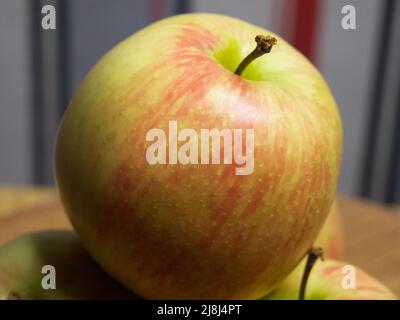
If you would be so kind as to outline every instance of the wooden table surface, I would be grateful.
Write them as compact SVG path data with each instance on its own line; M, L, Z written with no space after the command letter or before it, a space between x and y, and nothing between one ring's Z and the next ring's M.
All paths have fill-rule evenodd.
M381 281L400 298L400 207L386 207L361 200L340 196L337 197L344 235L344 256L343 260L362 268ZM72 228L54 191L50 189L43 189L0 187L0 245L5 242L27 232L46 229L59 229Z
M382 282L394 292L400 298L400 207L386 207L374 203L348 197L338 196L338 201L344 235L344 260L361 267Z

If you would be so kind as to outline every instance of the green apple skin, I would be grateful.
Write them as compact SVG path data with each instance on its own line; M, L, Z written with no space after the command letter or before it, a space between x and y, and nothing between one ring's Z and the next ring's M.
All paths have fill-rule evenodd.
M343 256L343 236L339 209L336 201L334 201L330 211L313 245L312 246L322 248L324 252L324 258L333 259L341 259ZM292 299L297 299L296 294L298 294L298 289L304 269L304 264L308 257L304 257L303 259L296 267L277 287L268 297L278 297L281 295L284 297L289 297Z
M343 262L329 259L324 261L318 261L312 270L309 277L306 289L305 300L397 300L397 297L386 287L376 279L361 269L356 267L356 289L344 289L342 286L342 279L346 274L342 272L342 268L350 264ZM304 259L299 266L277 288L264 298L267 300L297 300L299 295L299 290L301 279L305 264Z
M54 230L31 233L20 237L5 244L0 247L0 300L9 299L38 300L67 300L72 299L76 300L91 299L137 299L136 295L118 283L104 272L87 253L74 232L65 230ZM42 280L46 273L42 274L43 265L53 265L56 271L56 289L43 289Z
M334 98L320 73L306 58L281 38L269 31L230 17L212 14L188 14L168 18L147 27L123 41L104 56L83 80L72 99L63 118L56 145L55 159L56 179L62 201L73 225L89 252L107 272L143 297L157 299L256 299L265 295L297 265L314 241L327 215L335 195L342 150L342 131L340 118ZM167 131L170 120L177 121L179 129L246 128L254 129L254 172L250 175L235 175L236 164L206 165L149 165L146 160L146 133L155 127ZM255 46L254 37L259 34L273 35L279 40L271 52L251 63L240 77L232 72L239 63Z
M313 245L314 247L318 247L322 248L324 253L324 257L330 259L343 259L343 233L341 223L340 212L338 206L337 201L334 201L330 211Z
M343 256L343 236L339 209L336 201L334 201L330 211L313 245L315 247L319 247L323 249L323 254L324 258L333 259L341 259ZM298 289L304 269L304 265L307 257L304 257L303 259L296 267L277 287L278 288L266 297L278 297L282 294L282 297L289 297L292 299L297 299Z

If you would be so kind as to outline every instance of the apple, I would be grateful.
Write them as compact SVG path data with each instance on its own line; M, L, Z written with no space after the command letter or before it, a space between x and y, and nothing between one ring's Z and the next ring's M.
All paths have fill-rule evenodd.
M319 247L323 249L323 254L325 258L334 259L339 259L343 258L343 236L341 224L340 213L337 202L335 200L330 211L313 245L315 247Z
M13 299L33 300L38 299L44 300L53 299L134 299L138 297L111 278L92 260L73 231L52 230L32 233L21 236L5 244L0 247L0 300ZM55 289L47 288L50 280L44 278L51 275L49 270L45 266L51 266L55 268ZM47 290L41 285L43 280Z
M340 118L334 98L320 73L306 58L283 39L269 31L234 18L213 14L187 14L168 18L148 26L120 43L103 57L84 79L71 100L60 127L55 150L55 170L58 189L64 206L77 233L92 256L108 273L145 298L162 299L256 299L265 295L297 265L314 241L327 215L335 195L342 150L342 131Z
M341 259L343 255L343 238L340 220L340 214L336 200L333 204L317 238L314 243L314 248L323 248L323 257L333 259ZM305 257L296 267L277 287L276 292L284 292L294 298L297 290L297 298L299 294L299 288L307 257ZM271 291L273 296L275 291Z
M347 263L329 259L322 262L317 262L310 274L306 288L305 299L308 300L392 300L397 298L391 291L376 279L361 269L356 267L351 266ZM299 289L305 262L303 260L299 267L274 290L263 299L272 300L297 300L299 296ZM355 280L355 288L348 287L347 277L351 276L349 267L354 269Z
M322 227L314 243L314 248L323 248L323 257L333 259L338 259L342 258L343 252L343 247L342 232L340 220L340 216L337 203L335 201L332 206L327 218ZM304 257L301 262L277 287L277 292L283 292L295 298L295 292L297 289L297 298L299 294L299 288L307 257ZM290 293L286 293L287 290Z

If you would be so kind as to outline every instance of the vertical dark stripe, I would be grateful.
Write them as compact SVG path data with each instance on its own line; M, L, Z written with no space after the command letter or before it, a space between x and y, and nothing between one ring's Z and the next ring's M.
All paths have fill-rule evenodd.
M148 6L149 14L148 14L150 22L153 22L161 19L166 16L165 11L165 1L163 0L151 0L148 2Z
M400 186L400 181L397 180L400 175L399 169L400 169L400 122L400 81L399 86L395 103L397 107L395 114L395 124L393 132L391 154L388 173L387 186L387 192L385 202L392 203L396 203L396 192ZM400 76L400 70L398 70L399 74Z
M365 158L364 166L362 169L361 188L361 195L368 198L371 194L372 173L374 166L374 155L376 148L381 114L380 111L380 104L383 94L385 75L385 70L387 66L387 60L391 28L392 30L395 2L395 0L385 0L384 9L384 13L382 19L381 29L376 48L380 48L377 52L377 60L372 75L374 79L371 90L372 94L370 100L370 112L366 135Z
M61 119L69 101L69 75L68 52L68 24L67 26L69 8L68 1L61 1L63 0L57 2L57 12L58 20L57 25L59 38L58 44L59 64L58 68L60 72L59 73L59 82L61 91L60 95L59 112L57 120Z
M31 78L32 86L32 112L31 116L32 122L32 182L35 184L47 184L52 182L52 162L53 136L55 135L54 128L59 121L68 101L68 95L67 79L68 75L67 52L67 30L66 26L67 16L67 1L58 0L50 3L56 7L56 30L43 30L41 24L43 16L41 12L43 6L48 3L42 0L31 0L31 16L30 29L32 42L31 44L32 56L31 65L32 74ZM56 58L57 63L53 66L56 76L55 83L48 84L49 75L44 73L50 71L44 59L51 51L53 46L55 50ZM57 95L55 101L52 95L53 92L49 92L48 87L53 87ZM44 33L52 33L54 37L49 39L49 34Z
M31 64L32 100L32 111L31 109L32 129L31 144L32 148L31 152L32 156L32 179L34 184L40 184L44 182L43 161L44 149L43 140L42 138L44 133L43 128L43 117L42 92L42 59L41 44L42 40L41 35L41 9L40 0L32 0L30 9L31 13L30 29L32 42L31 43L32 56Z
M312 61L315 62L316 49L315 42L317 33L318 23L318 19L320 12L321 0L297 0L295 13L294 20L294 37L293 42L294 46Z
M294 27L293 29L295 15L296 11L296 7L298 3L291 0L275 0L274 3L280 2L278 3L282 6L280 11L280 15L278 18L280 22L278 25L280 26L280 31L282 35L285 39L291 43L293 43L294 31Z
M176 0L176 14L180 14L187 13L191 11L191 1L189 0Z
M396 177L394 190L393 201L394 202L398 204L400 203L400 140L396 139L397 144L395 156L396 163L396 167L394 173L394 177ZM398 125L399 127L400 126L400 114L397 120L398 121ZM399 131L400 130L397 126L397 130ZM398 105L399 110L400 109L400 105ZM399 92L400 94L400 89Z

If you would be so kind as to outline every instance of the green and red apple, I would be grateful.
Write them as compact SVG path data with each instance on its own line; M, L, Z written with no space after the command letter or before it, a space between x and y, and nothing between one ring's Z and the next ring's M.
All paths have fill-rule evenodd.
M373 300L378 300L397 299L395 295L385 286L360 268L354 267L355 285L354 289L343 287L344 278L350 276L349 264L337 260L342 258L343 252L342 244L343 244L340 214L337 203L335 201L327 218L313 246L323 248L325 261L317 261L309 276L306 288L305 300L360 300L364 299ZM299 299L299 291L307 257L306 256L293 271L269 294L263 299L272 300L295 300Z
M83 247L74 232L63 230L53 230L32 233L21 236L5 244L0 247L0 300L9 299L36 300L72 299L76 300L89 299L134 299L139 298L109 276L96 264ZM44 266L51 266L55 273L49 274L53 271ZM54 276L54 282L50 280L49 276ZM48 288L49 283L54 287Z
M361 269L344 262L329 259L324 261L318 261L310 274L307 284L305 296L305 300L398 300L392 291L385 286L376 279ZM264 298L268 300L297 300L299 297L299 290L303 271L305 265L305 261L301 261L303 262L271 293ZM354 287L351 286L352 282L350 279L354 274Z
M269 31L234 18L212 14L188 14L169 18L148 26L120 43L103 57L85 78L75 93L63 118L57 141L55 156L56 179L62 201L74 227L92 256L108 273L145 298L187 299L257 299L268 293L298 264L315 240L332 204L335 194L342 151L342 131L339 113L332 94L320 73L306 58L283 39ZM254 132L253 170L248 175L236 175L239 161L208 164L198 164L192 157L197 148L188 148L190 155L187 164L175 163L177 154L193 142L168 131L171 122L175 122L180 133L185 129L197 133L203 130L249 130ZM255 47L254 39L258 34L274 37L277 41L271 52L250 63L239 76L234 72L240 63ZM149 146L147 135L153 128L168 134L167 145L168 155L160 148L158 156L167 157L168 163L150 164L146 156ZM206 151L225 156L229 146L224 136L219 148ZM235 151L248 150L242 146Z

